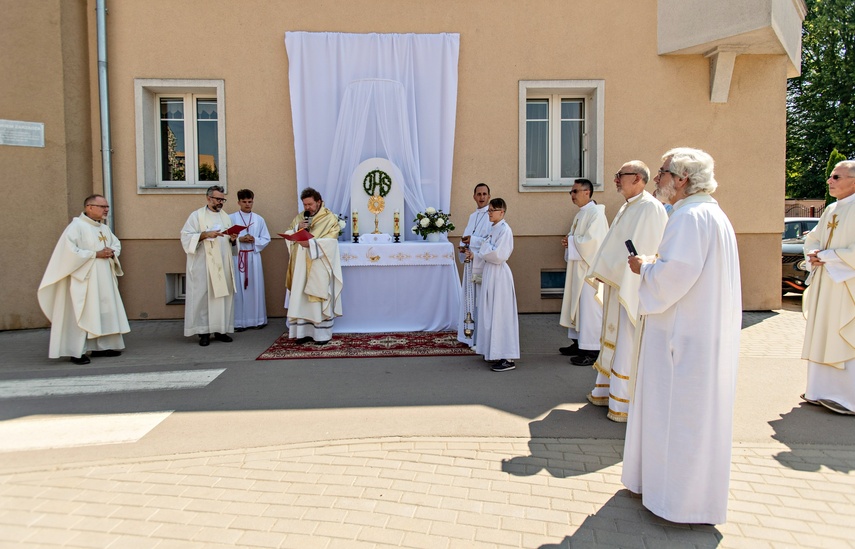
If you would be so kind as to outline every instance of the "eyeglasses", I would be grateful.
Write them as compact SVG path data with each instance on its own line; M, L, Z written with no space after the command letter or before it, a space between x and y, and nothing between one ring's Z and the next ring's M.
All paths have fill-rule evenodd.
M628 175L638 175L634 172L618 172L614 174L615 179L619 179L623 176Z
M831 176L830 174L830 179L836 180L845 179L851 178L851 176L844 176L837 174L832 174Z
M222 198L216 197L210 196L212 197L207 197L214 200L218 202L219 203L224 203L228 200L226 198Z
M89 206L96 207L104 209L108 209L111 207L108 205L90 204L86 205Z
M676 175L675 173L670 170L661 168L658 170L658 174L661 175L667 174Z

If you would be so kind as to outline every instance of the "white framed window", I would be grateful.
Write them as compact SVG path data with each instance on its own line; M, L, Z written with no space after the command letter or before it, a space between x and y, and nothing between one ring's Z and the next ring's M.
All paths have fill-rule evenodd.
M577 178L587 178L593 182L597 191L602 189L603 177L604 80L544 80L540 81L519 81L519 191L538 191L561 190L571 187Z
M216 184L227 187L225 124L224 80L135 79L136 141L138 193L152 193L200 191Z

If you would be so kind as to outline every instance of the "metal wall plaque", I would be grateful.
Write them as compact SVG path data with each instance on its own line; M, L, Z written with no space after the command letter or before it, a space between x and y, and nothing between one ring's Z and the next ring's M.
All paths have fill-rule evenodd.
M0 119L0 145L20 146L29 147L37 147L44 148L44 123L8 120Z

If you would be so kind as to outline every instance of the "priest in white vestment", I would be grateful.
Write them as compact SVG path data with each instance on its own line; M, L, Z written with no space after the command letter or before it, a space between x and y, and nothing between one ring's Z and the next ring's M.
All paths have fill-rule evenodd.
M649 169L643 162L636 160L624 164L614 178L617 190L627 200L616 215L587 275L604 283L603 312L600 355L594 360L587 356L574 356L570 362L577 365L593 364L598 373L594 389L586 396L593 405L608 406L607 418L616 422L627 422L629 406L629 378L634 356L634 342L638 300L639 277L632 273L626 262L627 252L626 241L631 240L639 254L652 255L657 251L668 217L661 202L644 190L649 178Z
M484 262L484 267L478 306L480 324L476 351L492 364L491 369L496 372L515 370L515 360L520 357L518 315L513 276L507 261L513 251L513 234L511 228L503 218L508 207L503 199L497 197L489 202L488 212L492 225L491 232L487 240L483 242L477 254ZM466 251L467 258L476 254L471 249Z
M477 302L480 291L484 265L484 261L477 254L483 242L489 237L492 227L488 213L490 194L489 186L484 183L480 183L475 186L473 198L476 203L476 209L470 216L459 246L459 260L464 261L466 248L473 250L468 277L465 266L462 283L461 308L459 315L458 334L458 341L475 348L478 327L477 310ZM465 334L466 327L464 323L468 307L474 322L474 332L468 338Z
M200 346L208 346L212 337L218 341L231 342L232 338L228 334L234 332L234 309L235 278L233 257L237 255L236 234L229 235L224 232L232 226L231 218L221 210L226 200L222 186L211 186L206 191L206 206L191 213L181 231L181 244L187 256L186 267L186 288L184 336L198 335Z
M826 208L818 223L805 239L804 249L812 271L809 286L803 297L803 308L807 320L802 358L808 361L807 387L803 397L809 403L821 405L840 414L855 415L855 321L855 248L855 161L849 160L837 163L827 181L829 194L838 200Z
M267 323L264 277L262 265L261 251L270 243L270 236L264 218L252 211L254 203L254 193L248 189L242 189L237 192L239 211L230 214L232 224L247 227L238 234L238 256L234 259L237 276L237 284L234 301L234 323L235 331L242 331L248 328L263 328Z
M83 212L66 227L55 248L41 282L37 294L40 307L51 323L49 358L68 356L74 364L87 364L91 361L85 352L92 351L92 356L118 356L125 347L122 334L130 332L128 320L118 288L117 277L124 275L119 260L121 243L105 222L109 213L109 204L103 196L95 194L85 198Z
M286 303L289 337L302 344L312 341L322 346L332 338L335 317L342 315L341 293L343 280L337 239L341 229L337 216L324 206L320 193L312 188L306 188L300 193L304 210L294 218L286 234L292 234L300 230L307 230L313 237L307 240L289 242L289 267L286 279Z
M565 284L560 319L560 325L568 328L568 337L571 341L571 345L558 349L562 354L568 356L590 355L595 359L599 353L603 311L601 298L598 294L602 283L585 277L608 231L608 224L605 213L605 207L596 203L593 199L593 185L588 179L577 179L570 192L573 203L580 208L573 220L569 234L562 239L567 265Z
M634 273L640 273L638 314L640 335L637 368L630 380L634 387L625 442L622 482L630 491L641 494L643 505L653 513L675 523L723 524L726 520L731 458L733 417L742 311L739 259L736 239L731 223L711 195L716 189L713 158L698 149L679 148L666 152L656 181L659 198L674 205L656 258L633 256L627 261Z

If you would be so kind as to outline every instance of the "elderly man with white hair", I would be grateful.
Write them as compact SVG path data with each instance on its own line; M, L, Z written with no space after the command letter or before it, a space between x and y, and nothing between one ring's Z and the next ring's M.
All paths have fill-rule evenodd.
M836 164L827 181L829 194L838 200L826 208L819 222L806 238L804 249L812 269L810 285L803 298L807 321L802 357L808 361L807 391L801 397L810 403L822 405L835 412L855 416L855 321L855 221L855 160L846 160Z
M678 148L666 152L656 180L658 198L674 205L656 257L629 256L628 264L634 273L640 274L638 328L641 332L637 366L630 383L633 387L625 444L622 482L630 491L641 494L643 505L655 514L672 522L718 524L726 521L732 441L732 424L741 322L741 292L738 253L734 231L726 215L711 196L717 186L713 173L714 161L710 155L698 149Z

